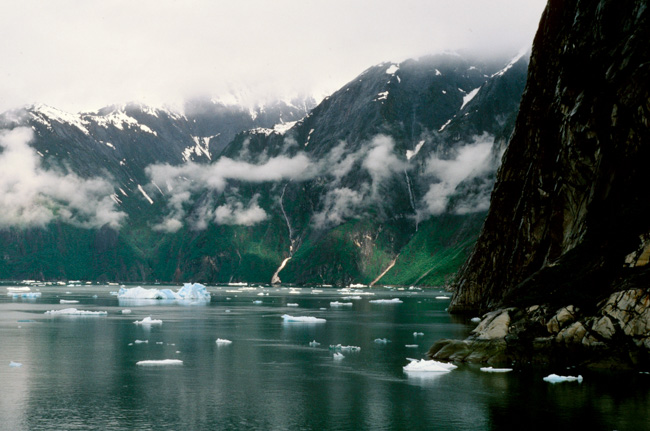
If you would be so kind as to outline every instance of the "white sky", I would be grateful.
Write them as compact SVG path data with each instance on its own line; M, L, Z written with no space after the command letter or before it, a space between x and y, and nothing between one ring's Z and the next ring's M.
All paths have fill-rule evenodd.
M486 52L509 50L514 53L531 43L546 0L148 0L9 0L3 2L0 23L0 111L32 103L45 103L68 111L93 110L110 104L137 101L152 105L175 104L192 95L222 96L234 92L245 102L301 94L325 95L333 92L368 67L384 61L398 61L446 50L477 49Z

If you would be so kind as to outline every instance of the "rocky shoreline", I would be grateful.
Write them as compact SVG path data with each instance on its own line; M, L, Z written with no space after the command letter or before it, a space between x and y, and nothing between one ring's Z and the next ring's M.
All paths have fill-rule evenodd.
M596 313L583 313L580 308L573 305L564 306L557 309L544 305L535 305L523 308L513 307L499 309L485 314L471 336L464 340L438 340L426 354L431 359L463 362L486 363L492 365L537 364L551 364L616 369L641 369L650 365L650 293L648 289L636 288L616 292L600 302Z

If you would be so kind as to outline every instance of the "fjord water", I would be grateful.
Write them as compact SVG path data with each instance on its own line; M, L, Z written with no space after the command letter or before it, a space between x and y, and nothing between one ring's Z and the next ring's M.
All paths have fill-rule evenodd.
M0 297L0 429L7 430L368 430L416 430L583 429L649 430L650 376L642 374L589 373L582 383L548 384L541 379L549 373L572 375L577 371L525 367L503 375L481 372L478 366L463 364L449 373L412 375L402 372L409 358L422 359L431 344L441 338L463 338L476 326L465 317L450 316L445 310L449 302L439 291L393 291L372 288L373 295L350 300L334 289L292 291L281 288L235 291L233 287L208 287L213 299L207 304L149 301L121 302L109 292L115 287L41 287L42 297L32 300ZM50 316L45 311L66 308L108 312L107 316ZM181 359L182 366L137 367L138 360ZM325 322L312 324L285 322L281 315L321 317ZM360 346L360 352L343 351L344 358L336 360L329 345ZM164 321L162 325L142 326L133 323L148 316ZM402 304L376 304L369 300L400 297ZM352 302L353 306L331 307L331 301ZM216 338L232 340L232 344L216 344ZM60 304L60 300L79 300L79 304ZM308 345L313 339L321 344L315 347ZM12 360L23 366L8 366Z

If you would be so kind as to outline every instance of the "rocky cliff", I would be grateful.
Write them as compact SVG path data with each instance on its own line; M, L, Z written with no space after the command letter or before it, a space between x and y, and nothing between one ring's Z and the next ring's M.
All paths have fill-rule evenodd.
M555 357L588 358L608 364L613 351L626 363L639 363L647 353L649 330L647 289L650 273L647 264L650 230L650 196L645 182L650 159L650 91L650 14L647 1L609 1L550 0L542 17L533 48L527 82L515 128L500 169L492 195L489 212L475 248L460 273L450 310L454 312L488 313L468 344L440 343L431 350L432 356L484 360L505 360L521 356L521 352L561 350Z

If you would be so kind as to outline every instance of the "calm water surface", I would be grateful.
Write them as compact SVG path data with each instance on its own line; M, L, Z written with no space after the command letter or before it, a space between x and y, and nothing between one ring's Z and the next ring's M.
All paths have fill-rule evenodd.
M460 364L457 370L440 375L414 376L402 372L409 358L422 358L431 344L441 338L464 338L474 326L465 318L450 316L445 310L448 304L439 291L425 292L374 290L375 295L353 300L353 307L331 307L329 303L350 296L329 288L316 293L304 288L298 294L279 288L235 292L233 287L209 287L213 300L206 305L153 302L120 302L111 292L115 286L41 288L42 297L34 300L8 298L0 287L0 430L458 430L543 429L650 430L650 374L584 373L584 383L548 384L541 379L548 374L576 375L577 370L529 369L503 374L482 373L477 366ZM44 311L67 308L109 312L103 317L52 317ZM317 324L284 323L282 314L319 317L327 320ZM182 366L144 367L135 365L140 360L181 359ZM360 352L344 352L344 359L335 360L330 345L361 346ZM164 321L162 325L149 327L133 324L147 316ZM402 298L401 304L373 304L368 300ZM216 338L232 340L232 345L216 345ZM78 300L80 304L60 304L60 300ZM313 339L322 344L316 348L308 345ZM10 368L10 360L24 365ZM385 337L389 343L374 342ZM121 314L128 307L132 314Z

